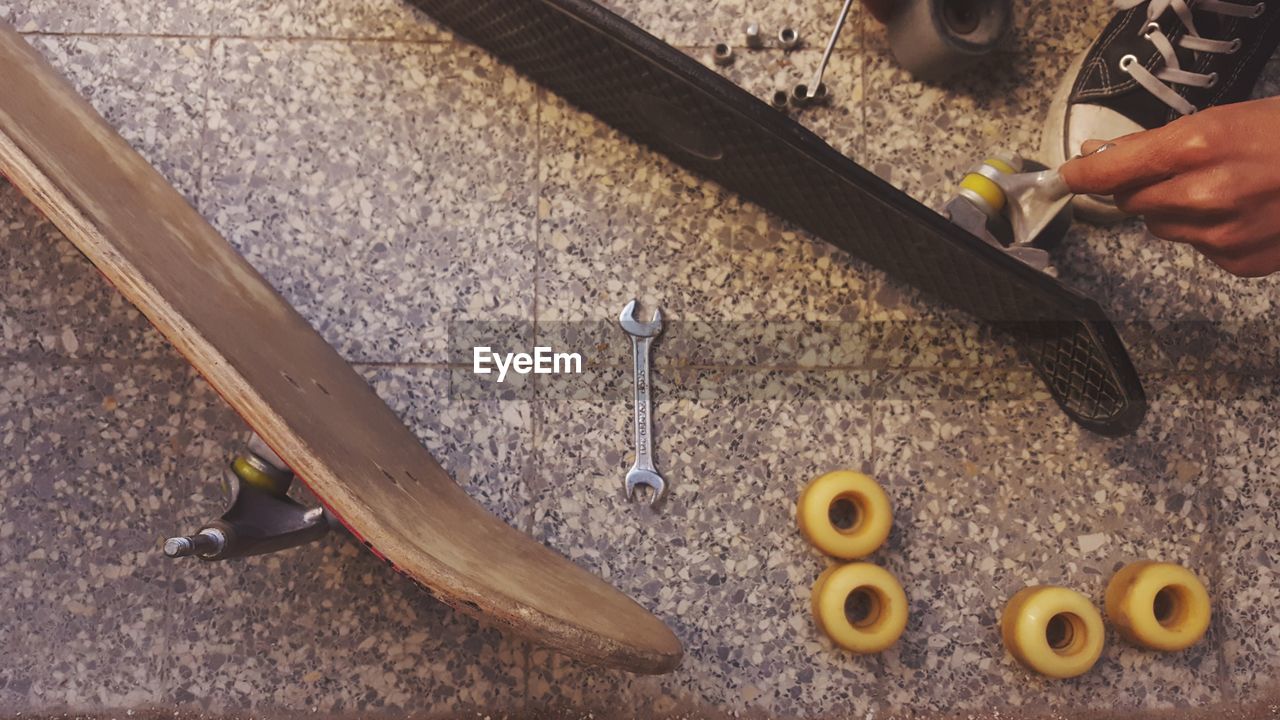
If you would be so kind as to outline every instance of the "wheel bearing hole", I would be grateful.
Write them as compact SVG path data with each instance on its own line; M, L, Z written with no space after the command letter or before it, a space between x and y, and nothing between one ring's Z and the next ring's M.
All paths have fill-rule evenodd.
M1085 631L1083 622L1075 613L1063 612L1056 614L1049 619L1045 631L1045 639L1050 648L1056 653L1064 656L1074 654L1083 643Z
M1179 591L1176 587L1170 586L1159 590L1154 597L1152 607L1154 616L1158 623L1165 627L1169 627L1177 623L1182 605Z
M858 587L851 591L846 597L844 604L844 614L847 621L853 626L859 628L865 628L877 622L883 610L883 603L878 592L868 587Z
M861 526L865 515L862 505L855 496L843 495L834 499L828 509L828 519L832 526L842 533L848 534L854 532Z

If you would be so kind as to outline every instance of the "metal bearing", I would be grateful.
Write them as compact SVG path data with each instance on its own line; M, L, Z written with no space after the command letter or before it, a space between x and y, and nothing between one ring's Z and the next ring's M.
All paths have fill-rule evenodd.
M734 60L734 52L732 47L726 43L721 42L715 45L713 49L713 60L716 65L725 66L732 64Z
M778 40L781 47L785 50L794 50L800 43L800 37L798 31L791 27L784 27L779 31Z

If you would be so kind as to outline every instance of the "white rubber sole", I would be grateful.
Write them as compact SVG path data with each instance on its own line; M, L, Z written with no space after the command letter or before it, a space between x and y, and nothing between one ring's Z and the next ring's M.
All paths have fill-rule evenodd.
M1077 56L1065 74L1052 99L1041 140L1040 152L1044 163L1050 167L1057 167L1078 153L1074 152L1068 155L1065 126L1067 109L1070 94L1088 51ZM1075 217L1094 224L1107 225L1126 219L1127 215L1116 207L1110 196L1078 195L1071 201Z

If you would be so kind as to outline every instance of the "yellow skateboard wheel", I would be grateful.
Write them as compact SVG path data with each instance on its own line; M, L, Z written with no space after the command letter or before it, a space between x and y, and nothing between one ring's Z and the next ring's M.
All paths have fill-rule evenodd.
M1088 598L1072 589L1054 586L1030 586L1016 593L1006 605L1001 620L1001 633L1005 645L1015 658L1029 668L1050 677L1059 678L1075 677L1089 670L1102 654L1105 633L1102 616Z
M1175 564L1151 561L1138 561L1125 566L1112 577L1105 592L1105 607L1108 618L1123 638L1132 643L1163 651L1176 651L1186 649L1200 640L1208 629L1211 613L1209 596L1203 584L1190 570Z
M798 500L797 519L801 532L809 542L823 552L834 557L851 560L865 557L875 551L886 539L892 526L892 511L889 499L881 487L867 475L853 471L841 470L825 474L810 482L802 492Z
M840 647L858 654L867 654L883 651L894 644L905 628L908 617L908 602L902 587L890 572L865 562L833 566L822 573L814 584L812 592L812 608L818 627Z

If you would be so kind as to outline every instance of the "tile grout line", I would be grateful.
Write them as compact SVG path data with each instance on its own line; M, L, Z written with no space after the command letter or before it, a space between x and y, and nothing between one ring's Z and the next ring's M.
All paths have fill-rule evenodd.
M542 179L542 162L543 126L542 109L544 98L544 89L534 84L534 162L533 231L534 260L532 300L532 336L536 347L539 333L539 286L541 278L541 227L542 221L540 210L543 190ZM538 498L534 490L534 480L541 468L540 455L539 382L535 374L532 384L532 398L529 406L530 438L529 466L524 480L527 502L525 517L523 521L525 533L533 535ZM532 673L534 648L526 642L523 646L523 679L524 687L522 712L528 713L533 703Z
M150 33L94 31L40 31L21 31L17 34L25 38L42 37L133 39L188 40L230 40L254 42L321 43L348 44L355 43L433 45L470 44L454 36L433 38L385 37L310 35L280 35L222 34L211 31L207 33Z

